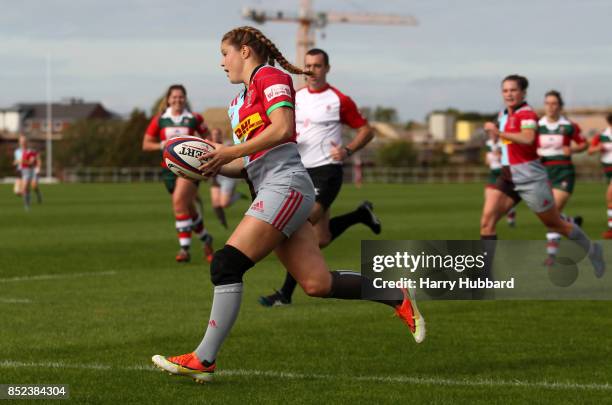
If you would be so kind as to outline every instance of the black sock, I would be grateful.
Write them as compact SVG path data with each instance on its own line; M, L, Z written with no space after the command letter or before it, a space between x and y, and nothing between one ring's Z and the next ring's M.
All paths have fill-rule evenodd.
M480 239L486 242L483 242L484 253L486 253L484 260L484 265L483 272L485 276L485 279L493 279L493 275L492 270L493 264L496 248L497 235L481 235Z
M217 216L223 227L227 229L229 227L228 226L224 210L222 207L216 206L218 207L213 207L216 217Z
M497 235L481 235L481 247L483 248L484 258L484 266L481 271L474 274L473 279L478 280L494 280L493 271L493 263L495 254L497 239ZM471 298L476 300L491 299L493 298L492 291L485 288L474 288L471 292Z
M281 292L286 299L290 301L293 293L297 284L296 280L292 277L290 273L289 274L287 271L285 280L283 285L279 291L280 292Z
M362 299L362 284L366 279L359 273L348 271L336 271L331 272L332 278L332 288L327 298L354 300ZM379 302L394 308L403 303L403 292L399 289L385 289L384 293L390 298L384 300L370 299L370 301ZM371 286L372 290L374 288L371 282L367 282L366 286Z
M368 213L363 210L357 209L349 213L331 218L329 224L329 229L333 240L339 236L347 229L355 224L365 222L367 218Z

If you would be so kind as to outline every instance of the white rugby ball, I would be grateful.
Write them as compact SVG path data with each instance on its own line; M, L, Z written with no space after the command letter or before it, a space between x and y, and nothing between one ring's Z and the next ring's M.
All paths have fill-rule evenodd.
M200 138L191 136L182 136L170 139L165 146L163 153L163 158L165 166L175 174L181 177L193 180L206 180L202 173L198 168L204 162L199 159L203 155L215 149L214 147Z

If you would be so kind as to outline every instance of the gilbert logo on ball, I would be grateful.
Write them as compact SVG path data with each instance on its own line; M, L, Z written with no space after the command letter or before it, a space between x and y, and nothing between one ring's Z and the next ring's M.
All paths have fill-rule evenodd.
M166 167L178 176L194 180L204 180L206 179L198 168L202 163L200 157L209 152L215 149L213 146L207 143L200 138L191 136L181 136L168 141L163 152L163 160Z

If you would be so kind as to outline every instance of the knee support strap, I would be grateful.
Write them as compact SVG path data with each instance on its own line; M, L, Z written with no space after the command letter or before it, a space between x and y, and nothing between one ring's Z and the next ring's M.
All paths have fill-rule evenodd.
M254 266L254 262L239 250L230 245L226 245L221 249L216 251L214 254L210 269L212 282L215 286L228 284L241 283L244 273L249 269Z

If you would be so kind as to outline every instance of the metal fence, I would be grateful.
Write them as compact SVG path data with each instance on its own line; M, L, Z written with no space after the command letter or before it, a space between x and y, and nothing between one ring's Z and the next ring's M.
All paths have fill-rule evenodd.
M426 183L484 183L489 175L489 170L485 168L473 167L456 167L430 168L412 167L408 168L386 167L363 167L362 172L363 183L417 184ZM161 169L157 167L116 168L111 167L89 167L85 168L74 168L64 169L61 176L61 180L68 183L102 183L106 182L115 183L148 182L155 182L160 181ZM600 167L577 166L577 177L579 181L589 181L593 182L604 181ZM345 181L349 182L353 181L353 171L351 166L345 166Z
M380 167L369 167L363 169L363 181L377 183L402 183L400 184L412 183L483 183L487 181L490 172L487 168L473 167L456 167L422 168L418 167L408 168ZM603 177L601 169L597 167L576 167L577 180L581 181L594 182L603 181ZM348 179L352 179L351 175Z
M61 178L63 182L72 183L121 183L144 182L156 182L160 181L161 175L161 171L160 167L134 167L128 168L106 167L86 167L82 168L67 168L62 171Z

